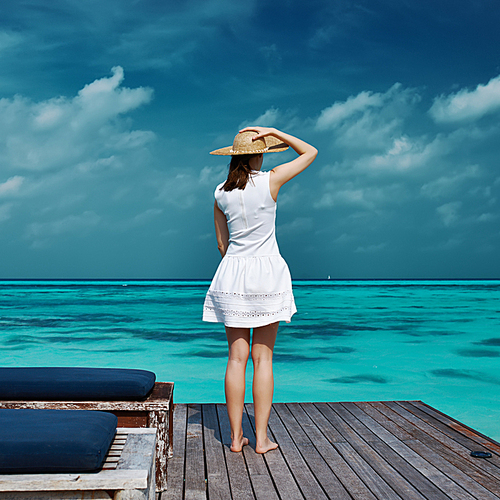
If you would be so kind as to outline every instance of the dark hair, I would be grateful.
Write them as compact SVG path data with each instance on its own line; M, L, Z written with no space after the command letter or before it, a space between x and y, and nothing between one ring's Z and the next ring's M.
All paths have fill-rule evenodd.
M221 189L225 191L231 191L234 189L244 189L249 179L252 170L250 166L250 160L252 157L259 156L258 154L246 154L244 155L233 155L229 167L229 171L227 179Z

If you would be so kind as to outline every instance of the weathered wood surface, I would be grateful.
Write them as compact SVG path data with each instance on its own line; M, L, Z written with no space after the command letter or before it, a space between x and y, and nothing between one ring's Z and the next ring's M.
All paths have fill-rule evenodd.
M113 448L122 448L116 467L111 470L103 470L97 473L37 474L24 474L0 475L0 500L28 498L33 499L38 498L66 498L70 499L76 494L80 498L88 498L83 494L88 491L92 498L103 498L111 492L115 491L121 499L140 497L144 500L155 500L155 461L156 433L155 429L118 429L116 442L121 444L113 444Z
M173 426L173 396L174 384L167 382L156 382L154 387L148 398L142 401L0 401L0 408L11 409L46 409L87 410L107 411L116 415L118 419L118 427L157 428L156 468L157 473L156 480L157 491L164 491L167 483L167 458L172 455Z
M126 431L118 429L115 435L114 439L106 456L104 464L101 470L111 470L116 469L126 443L128 435Z
M479 433L420 401L394 402L322 403L277 403L273 405L269 424L270 436L279 444L279 448L262 456L255 453L253 405L246 405L243 417L243 429L251 444L240 453L230 453L229 426L225 406L210 404L176 405L174 413L174 453L169 462L169 477L166 490L158 500L210 499L231 500L304 500L336 499L355 500L500 500L500 444ZM469 453L475 450L493 453L490 459L472 458Z
M3 500L75 500L110 500L113 498L107 492L97 492L89 491L85 492L73 491L60 491L42 492L34 491L32 492L22 492L0 493L0 498Z

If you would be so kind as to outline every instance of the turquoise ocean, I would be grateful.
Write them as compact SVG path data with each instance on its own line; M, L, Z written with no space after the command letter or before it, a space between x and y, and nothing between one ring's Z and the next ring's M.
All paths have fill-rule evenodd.
M298 310L291 323L280 326L274 357L275 402L406 400L421 400L495 439L500 441L500 281L329 281L294 281L294 292ZM0 366L77 366L141 368L155 371L158 380L175 382L175 402L224 402L223 381L227 352L223 325L201 322L202 305L209 281L0 281ZM249 362L247 400L251 401L251 366Z

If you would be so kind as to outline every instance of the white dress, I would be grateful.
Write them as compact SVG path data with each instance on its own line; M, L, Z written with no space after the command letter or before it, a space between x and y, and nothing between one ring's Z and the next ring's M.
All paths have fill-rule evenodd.
M223 191L221 183L215 190L215 198L219 208L226 215L229 233L229 244L226 254L219 265L205 299L203 315L203 321L221 322L230 327L255 328L279 321L289 322L296 309L292 289L290 272L286 263L280 254L275 235L276 204L270 193L269 180L270 172L255 172L251 174L245 189L241 190Z

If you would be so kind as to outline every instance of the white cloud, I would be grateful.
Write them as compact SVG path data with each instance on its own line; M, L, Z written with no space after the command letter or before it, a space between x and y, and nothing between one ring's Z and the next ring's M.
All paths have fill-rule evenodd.
M256 118L254 119L246 120L240 123L238 127L239 129L247 127L254 126L272 127L277 126L279 122L283 120L282 114L279 109L272 107Z
M97 213L104 213L120 227L121 220L128 218L130 203L136 206L136 213L144 213L129 224L129 228L144 223L146 218L154 216L141 201L147 198L148 204L155 193L148 180L152 174L149 147L156 134L147 130L134 130L128 113L152 100L152 90L142 87L131 89L122 86L124 75L122 67L114 67L110 77L98 79L87 85L76 96L51 98L38 103L19 95L11 99L0 99L0 133L4 140L0 142L0 162L3 180L0 184L0 198L16 196L23 208L15 213L28 214L28 218L19 219L19 234L31 241L33 248L46 248L62 235L78 236L82 233L87 234L99 226L101 219ZM11 216L11 206L3 205L1 217L4 221Z
M260 47L260 52L263 56L267 63L267 66L270 71L273 71L275 68L280 66L282 61L282 57L280 52L276 44L272 44L268 46L264 46Z
M5 203L1 205L0 206L0 222L3 222L11 218L11 211L13 204L11 203Z
M372 208L372 203L366 200L365 190L361 189L342 189L340 190L334 190L324 193L321 197L315 204L315 208L323 208L341 205L353 205L360 206L364 208Z
M215 186L219 183L223 182L226 178L228 168L227 165L222 164L212 167L206 166L201 169L199 176L199 182L204 185L211 186Z
M242 122L238 125L238 129L254 126L274 127L291 132L303 123L297 116L295 110L291 109L282 110L278 108L271 107L263 113L255 118L251 118Z
M294 212L297 206L304 198L304 190L298 182L294 182L292 181L280 190L278 198L278 204L280 212Z
M25 102L28 109L26 114L33 115L33 131L53 130L60 127L68 127L74 134L88 132L92 129L97 130L111 120L138 107L151 101L153 93L152 89L141 87L133 89L120 87L124 79L124 73L123 68L117 66L112 68L112 76L108 78L102 78L84 86L74 98L59 97L38 103Z
M360 246L355 249L355 253L372 253L380 251L387 247L387 243L384 242L384 243L368 245L366 246Z
M98 79L87 85L73 98L59 97L36 103L22 96L0 100L0 133L4 140L0 145L0 161L7 169L29 171L56 170L83 162L96 161L103 156L107 157L127 149L135 149L143 147L155 138L151 131L129 130L130 126L121 116L151 101L153 93L152 89L140 87L133 89L121 87L124 76L123 68L117 66L113 68L111 77Z
M333 144L336 149L351 150L359 156L361 152L386 152L390 149L393 153L408 139L403 132L404 121L412 112L416 103L420 101L420 96L416 90L411 88L403 88L401 84L396 83L384 93L373 93L369 91L364 91L355 96L350 96L345 102L337 102L322 111L315 124L316 130L331 130L333 134Z
M86 199L86 195L82 193L78 194L72 193L65 194L60 195L62 196L54 198L55 203L49 204L44 206L40 211L41 214L45 214L65 212L73 210L73 207L77 207L82 205Z
M169 205L172 205L181 209L189 209L193 207L199 199L197 191L197 183L195 178L189 173L176 173L172 174L168 174L165 179L160 184L157 200Z
M278 235L282 235L290 233L299 235L299 238L302 233L310 231L313 227L313 219L309 217L297 217L292 221L288 223L278 225L277 231Z
M401 195L406 195L404 187L398 183L394 183L378 186L370 185L363 182L348 180L335 183L327 183L323 185L323 194L312 204L316 208L324 208L344 206L371 211L386 205L399 204L401 200Z
M347 243L356 255L379 251L392 246L393 242L419 250L427 248L442 251L452 251L463 243L470 247L496 245L497 237L491 232L500 217L497 209L500 181L496 172L499 127L487 120L473 124L465 123L451 129L431 121L426 107L422 106L419 91L396 85L386 92L372 93L367 90L326 108L315 123L315 129L330 138L330 144L320 149L319 163L324 156L326 162L319 165L319 179L315 193L309 199L310 204L321 212L330 227L340 234L332 245ZM348 235L362 235L363 239L357 237L352 241L348 240ZM442 242L442 232L446 228L446 241Z
M111 136L105 145L111 149L125 150L136 149L144 147L155 140L156 136L152 131L135 130L127 132L117 133Z
M132 220L137 224L142 224L154 218L163 213L163 209L147 209L147 210L135 216Z
M449 134L438 133L434 136L430 135L412 137L403 133L388 142L383 153L364 156L354 162L358 169L364 170L394 172L407 172L420 169L423 175L427 176L448 168L448 158L457 154L467 142L481 140L481 133L473 134L461 128Z
M428 163L429 159L435 155L435 143L426 143L419 140L412 140L405 136L395 138L393 142L389 146L387 151L383 154L361 159L357 164L373 170L381 170L404 171L420 167Z
M24 181L24 177L20 176L13 176L3 183L0 183L0 196L8 194L17 192Z
M127 67L143 70L155 69L167 70L188 64L193 54L207 46L220 35L219 26L234 26L235 19L244 24L255 8L254 2L235 2L231 0L191 0L186 2L178 2L172 7L154 9L154 15L151 15L151 8L142 2L124 7L122 2L106 2L110 10L108 15L102 13L102 9L88 8L79 1L78 10L87 10L84 16L87 28L89 18L105 33L116 31L117 12L121 20L120 36L113 40L107 50L116 60L127 61ZM110 23L108 30L106 23Z
M334 243L343 244L348 243L354 239L354 236L351 234L346 233L342 233L341 235L336 238L335 237Z
M472 166L467 166L462 172L456 172L452 175L442 176L424 184L421 188L422 194L430 198L436 198L446 196L458 189L465 181L479 177L479 168L476 164Z
M120 87L124 77L124 72L120 65L112 68L112 76L108 78L101 78L85 86L74 100L74 104L78 107L80 112L74 125L78 127L80 121L84 123L86 118L94 122L106 121L110 118L130 111L138 107L151 101L153 93L152 89L140 87L133 89Z
M119 226L121 230L127 230L135 227L142 226L152 221L156 218L163 213L163 209L152 208L144 211L138 214L131 219L123 222Z
M482 213L477 219L478 222L491 222L497 220L499 216L491 213Z
M76 165L76 170L83 173L95 171L100 172L104 171L108 169L118 169L122 168L123 164L120 158L114 155L109 156L111 157L96 159L98 160L85 161Z
M18 33L11 31L0 31L0 53L5 51L22 43L23 39L22 35Z
M258 117L255 121L256 124L263 124L259 126L271 127L276 125L278 121L280 114L279 110L275 108L271 108L267 110L266 109L265 113Z
M348 118L356 114L364 112L368 109L374 107L378 108L383 106L384 102L384 96L380 93L373 93L369 91L364 91L356 96L351 96L344 102L337 101L331 106L323 110L322 111L317 121L316 126L317 130L323 130L336 127Z
M437 123L458 122L477 120L487 114L491 114L500 110L500 75L489 81L486 85L480 84L473 90L462 89L456 93L447 96L443 95L437 97L429 111L430 115Z
M444 225L448 227L454 224L458 221L458 212L462 206L462 202L459 201L447 203L438 207L437 207L436 211L441 218Z
M326 45L328 45L332 39L338 31L337 26L329 25L325 27L324 26L320 27L316 30L314 34L311 38L309 42L310 47L316 50L321 49Z
M26 236L29 238L38 238L59 235L65 233L78 233L84 229L98 225L102 218L94 212L90 211L86 211L80 215L70 215L61 219L53 221L41 223L32 223L27 227Z
M421 249L427 252L440 251L446 251L455 249L463 244L463 240L457 237L453 237L441 242L440 242L435 245L427 246Z

